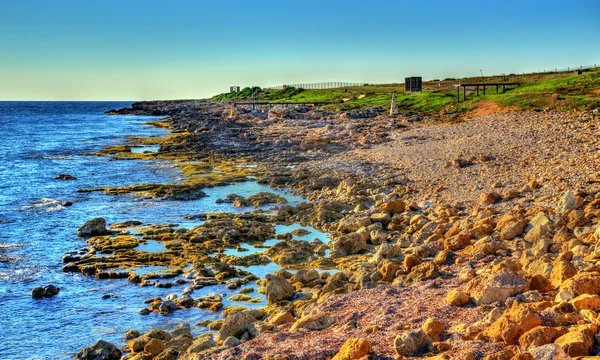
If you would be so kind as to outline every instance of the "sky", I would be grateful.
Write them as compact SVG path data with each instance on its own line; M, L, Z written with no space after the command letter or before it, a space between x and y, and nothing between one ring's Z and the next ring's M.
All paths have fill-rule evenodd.
M219 1L55 0L2 0L0 15L0 100L134 100L202 98L229 91L231 85L264 87L284 84L335 81L371 83L398 83L408 76L421 76L425 79L472 76L524 72L600 64L600 0L542 1L535 0L469 1L428 0L414 1L346 1L309 0L297 1L223 0Z

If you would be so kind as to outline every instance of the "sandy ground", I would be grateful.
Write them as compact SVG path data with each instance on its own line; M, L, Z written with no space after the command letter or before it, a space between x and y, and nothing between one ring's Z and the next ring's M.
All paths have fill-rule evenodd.
M542 185L535 195L539 197L550 194L560 194L567 189L578 189L600 177L600 143L598 121L582 114L527 112L511 112L472 118L462 123L440 124L426 124L395 135L394 141L365 150L357 150L343 155L342 159L360 159L372 162L386 168L396 168L416 185L425 197L454 201L475 201L482 191L490 190L496 182L500 181L503 187L496 190L501 193L511 188L517 191L534 178ZM452 166L451 162L459 159L464 160L468 163L460 167ZM444 188L438 194L434 194L435 188Z

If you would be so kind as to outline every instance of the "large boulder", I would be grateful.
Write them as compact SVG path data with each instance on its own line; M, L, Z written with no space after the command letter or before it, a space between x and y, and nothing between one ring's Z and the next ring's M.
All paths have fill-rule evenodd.
M266 294L267 300L269 304L273 304L285 300L292 300L294 293L294 289L286 279L282 277L275 275L269 274L266 276L267 284L266 289Z
M120 349L114 345L110 343L103 340L100 340L91 346L82 348L80 352L76 354L73 358L73 360L119 360L122 354Z
M106 219L99 217L88 221L81 226L77 231L77 235L82 237L86 237L103 235L107 235L106 223Z
M471 280L467 285L466 292L470 294L474 301L477 305L493 303L499 301L503 301L512 296L519 294L528 290L528 282L511 270L507 269L502 270L482 275Z

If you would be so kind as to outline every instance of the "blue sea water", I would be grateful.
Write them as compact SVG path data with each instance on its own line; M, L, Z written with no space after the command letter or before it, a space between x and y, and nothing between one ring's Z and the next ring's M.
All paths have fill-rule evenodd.
M153 117L109 116L104 114L105 110L130 106L128 102L0 102L0 302L3 312L0 335L0 359L63 359L72 357L83 347L102 339L124 345L123 334L130 329L142 331L158 327L169 329L182 321L194 322L204 319L215 319L218 314L194 308L179 311L167 316L154 313L144 317L137 313L146 299L180 292L180 289L165 289L135 286L126 280L98 280L78 274L63 273L61 258L64 253L86 246L85 241L76 236L76 229L87 220L101 215L110 223L131 220L139 220L150 223L177 223L190 228L198 223L183 220L182 216L209 211L245 211L226 204L215 204L215 199L230 193L248 196L260 191L277 192L263 185L251 182L206 189L208 197L192 201L139 200L132 196L111 196L100 193L76 193L77 189L95 187L119 186L153 182L175 182L182 179L177 167L167 162L130 160L113 161L109 158L81 155L99 150L108 145L125 143L129 136L162 136L168 131L143 124ZM61 288L59 295L49 299L33 300L29 293L32 288L52 283ZM213 286L194 292L194 298L213 292L224 294L233 293L222 286ZM73 181L54 180L58 174L69 174L78 178ZM149 242L144 249L148 251L161 251L160 244ZM301 198L280 192L292 203L300 202ZM115 298L103 299L104 294L113 294ZM68 200L73 206L63 206ZM315 231L315 237L325 236ZM194 328L194 332L204 331Z

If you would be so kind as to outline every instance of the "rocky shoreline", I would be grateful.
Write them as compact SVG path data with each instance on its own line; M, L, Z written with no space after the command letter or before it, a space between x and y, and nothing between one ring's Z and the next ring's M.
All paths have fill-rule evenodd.
M272 193L248 197L230 196L220 200L243 206L274 205L270 211L256 210L238 214L214 213L193 215L205 222L189 230L170 224L143 224L132 222L99 226L97 231L82 231L89 246L64 256L65 269L102 279L128 277L130 282L144 286L172 286L182 292L165 299L149 299L140 314L171 312L196 306L204 311L223 311L220 320L192 325L184 323L169 332L157 329L141 334L133 330L124 335L128 342L123 350L103 341L81 351L75 359L337 359L402 359L409 358L491 360L594 358L600 351L598 332L600 304L599 229L600 189L597 134L599 121L598 112L509 112L463 119L455 116L379 115L379 109L333 113L310 107L277 107L265 112L205 101L144 102L109 113L167 116L153 125L168 127L173 133L161 139L130 139L136 144L161 145L157 153L132 153L129 146L110 147L94 155L109 155L117 159L164 159L176 163L186 180L176 184L145 184L121 188L81 189L164 199L195 199L203 196L204 188L254 179L273 188L286 188L310 201L290 206ZM254 291L266 297L265 307L225 306L219 295L194 298L193 290L218 284L240 291L234 296L242 303L260 302ZM275 234L275 224L305 224L331 235L331 242L296 240L292 234ZM235 267L241 265L262 265L272 262L283 268L261 279ZM171 272L140 276L124 270L141 264L169 267ZM161 243L166 251L146 253L131 250L145 240ZM228 249L244 250L242 243L266 250L239 256L223 254ZM192 337L191 326L206 326L208 332ZM281 241L273 245L263 245L273 237Z

